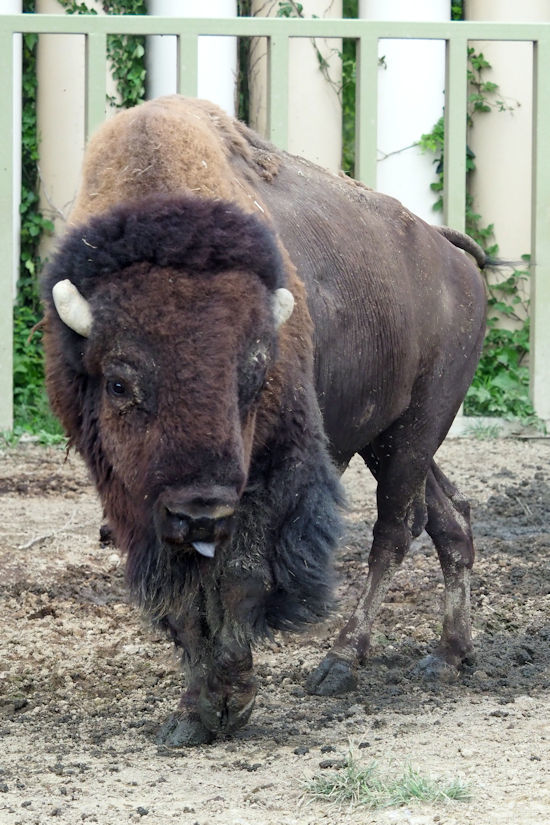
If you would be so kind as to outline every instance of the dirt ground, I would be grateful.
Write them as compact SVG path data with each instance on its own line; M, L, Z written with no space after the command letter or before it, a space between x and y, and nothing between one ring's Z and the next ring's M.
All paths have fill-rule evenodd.
M431 648L441 625L442 576L427 535L416 540L380 614L371 660L362 672L359 689L346 697L324 698L307 695L303 687L307 673L320 660L354 600L364 576L374 513L373 484L361 463L354 463L344 476L350 503L347 538L338 557L340 608L328 622L299 637L281 637L255 652L260 694L250 723L231 740L169 754L155 745L155 732L177 703L181 685L177 660L169 642L146 625L127 598L121 561L114 548L101 548L97 537L102 513L80 461L58 449L28 445L0 449L0 651L0 825L89 822L111 825L133 822L191 825L319 825L326 822L371 825L532 825L550 822L550 440L481 440L451 439L440 449L439 462L472 501L477 551L472 597L476 660L451 684L426 683L414 673L414 664ZM333 807L304 795L304 780L337 767L351 750L360 764L399 770L409 765L427 775L469 782L473 800L443 804L416 803L374 811Z

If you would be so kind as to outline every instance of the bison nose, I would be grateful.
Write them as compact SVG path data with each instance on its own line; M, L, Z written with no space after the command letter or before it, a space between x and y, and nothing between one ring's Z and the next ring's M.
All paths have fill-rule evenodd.
M165 490L159 497L157 512L157 528L162 540L175 544L193 544L201 553L205 545L215 545L228 537L231 531L231 519L239 497L234 489L216 486L209 488L182 488Z
M231 516L234 512L237 501L237 496L235 492L222 487L214 487L207 490L196 490L188 492L174 491L165 494L163 503L170 514L176 517L191 519L206 519L215 520Z

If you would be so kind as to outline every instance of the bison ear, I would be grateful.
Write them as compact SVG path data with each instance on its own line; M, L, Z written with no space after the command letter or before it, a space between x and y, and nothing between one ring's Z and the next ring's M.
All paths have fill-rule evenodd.
M70 328L78 334L84 337L89 337L92 325L92 314L89 304L70 280L66 279L56 283L52 289L52 295L55 306L61 320Z
M290 318L294 308L294 297L290 291L285 288L279 288L275 290L273 301L273 313L276 327L278 328Z

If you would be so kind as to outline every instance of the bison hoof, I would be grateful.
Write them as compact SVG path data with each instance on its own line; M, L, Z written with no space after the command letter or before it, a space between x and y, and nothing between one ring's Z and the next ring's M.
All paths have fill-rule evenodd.
M205 727L214 733L230 733L245 725L251 715L255 702L256 689L245 697L219 696L203 689L199 699L199 708L200 718Z
M458 671L457 667L445 661L445 659L434 654L429 654L420 660L414 669L414 674L420 676L426 680L433 681L439 681L445 683L451 683L457 680L458 676Z
M109 524L105 523L100 527L99 534L99 538L101 546L115 546L116 542L115 539L114 534Z
M306 681L306 690L310 693L323 696L333 696L343 694L354 690L357 686L357 675L354 667L348 661L328 655L309 676Z
M211 743L215 737L214 733L205 727L198 715L177 712L170 715L160 728L156 738L157 744L167 748L178 748L189 747Z

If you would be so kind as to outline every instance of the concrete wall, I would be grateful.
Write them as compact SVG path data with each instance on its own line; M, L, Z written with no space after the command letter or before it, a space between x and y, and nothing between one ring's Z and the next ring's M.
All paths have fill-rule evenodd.
M471 46L482 52L493 68L486 72L486 78L498 84L499 90L497 96L503 99L511 110L477 115L469 135L469 144L476 156L477 171L472 174L471 188L477 212L481 214L484 224L493 223L500 256L516 260L523 254L530 252L531 198L531 130L532 108L532 44L504 42L473 42ZM466 19L478 21L529 22L550 21L550 0L465 0Z
M443 42L426 40L386 40L379 41L379 57L381 61L379 72L378 103L378 139L377 189L397 198L415 213L430 223L441 222L441 213L432 211L436 199L429 186L435 179L433 156L421 152L415 144L422 134L430 132L443 113L445 80L445 46ZM413 3L408 0L360 0L359 7L360 17L371 20L441 21L450 20L450 0L425 0Z
M237 42L235 37L201 37L198 46L198 96L215 102L231 115L235 114L235 96L237 65ZM168 36L149 36L147 40L147 98L176 93L176 75L177 65L176 38ZM237 17L237 0L184 0L149 0L148 9L150 14L165 16L198 17Z
M288 150L292 153L301 155L335 172L340 171L342 150L340 89L341 83L341 39L325 39L293 38L289 47L289 125ZM267 134L267 50L264 38L254 38L251 48L249 85L250 89L250 125L262 134ZM332 17L339 18L342 14L342 0L302 0L304 16ZM254 16L276 16L279 7L278 0L252 0L252 12ZM320 70L317 48L328 64L326 73Z
M85 37L78 35L40 35L37 58L38 86L37 114L40 137L40 195L42 212L55 223L56 235L60 232L70 211L77 190L85 143L84 125L85 121ZM213 99L232 114L234 110L236 61L236 38L202 38L199 44L199 95ZM175 92L176 60L174 47L171 52L166 41L174 42L174 38L149 38L157 42L153 44L153 57L149 61L150 69L155 62L149 89L153 95ZM209 0L208 7L200 0L182 2L178 0L151 0L151 11L169 14L181 14L184 8L187 16L227 16L236 13L236 0ZM55 0L37 0L36 13L63 13L65 9ZM101 0L87 0L88 6L103 14ZM52 244L52 238L43 238L42 254L46 256ZM115 85L108 73L108 95L116 95ZM112 114L117 109L111 108L108 113Z
M77 191L85 141L84 125L85 119L85 37L78 35L40 35L37 54L38 91L37 104L37 114L40 139L40 158L39 163L41 208L45 216L54 221L56 234L62 230ZM62 14L64 10L56 0L37 0L36 13ZM52 238L44 238L41 253L45 257L52 244ZM87 5L96 9L97 13L103 13L100 0L87 0Z
M511 111L478 116L469 139L480 167L471 184L477 207L485 222L494 222L501 256L515 258L530 250L530 193L531 45L509 43L484 43L479 46L494 67L491 74L505 99L522 103ZM433 223L439 217L430 209L434 199L428 185L434 180L433 159L407 147L432 128L443 108L444 61L442 43L385 41L379 45L385 68L380 67L378 188L396 196L415 212ZM44 213L54 221L59 229L70 209L76 191L84 144L84 38L79 36L41 36L38 49L41 200ZM341 77L338 53L341 42L304 39L290 43L289 149L337 172L341 164L341 108L338 92ZM225 43L213 44L219 60L216 64L212 52L204 52L205 69L199 73L199 95L214 99L231 112L234 106L235 38L221 38ZM518 20L550 20L550 0L465 0L468 19ZM447 19L449 11L449 0L426 0L412 5L409 0L360 0L360 15L371 18ZM258 39L252 53L251 99L252 125L265 134L266 99L265 44ZM221 14L234 14L236 0L211 0L207 6L198 0L151 0L151 11ZM160 68L154 70L148 91L154 95L174 90L173 55L166 64L166 43L156 47ZM339 17L342 11L341 0L304 0L304 13ZM278 8L278 0L253 0L253 13L275 15ZM59 13L63 9L56 0L37 0L37 13ZM330 80L320 71L316 48L328 59ZM220 51L220 45L231 45L228 56ZM101 0L89 1L101 13ZM17 5L21 0L4 0Z

